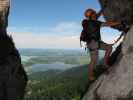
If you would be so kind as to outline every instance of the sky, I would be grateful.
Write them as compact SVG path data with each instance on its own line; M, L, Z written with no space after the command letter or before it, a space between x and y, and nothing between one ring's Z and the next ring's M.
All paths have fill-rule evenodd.
M10 11L9 22L8 33L11 34L15 42L17 48L59 48L72 49L76 49L80 48L79 42L79 38L81 30L82 30L81 23L84 17L83 15L84 11L88 8L92 8L98 11L100 10L100 6L98 2L98 0L11 0L11 7ZM118 31L113 30L109 28L102 28L101 31L102 38L105 42L109 42L113 41L114 38L118 37L119 33Z

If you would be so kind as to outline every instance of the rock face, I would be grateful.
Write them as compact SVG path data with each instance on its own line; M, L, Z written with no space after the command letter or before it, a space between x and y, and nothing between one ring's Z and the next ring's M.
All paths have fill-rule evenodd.
M103 74L99 77L97 81L92 84L88 90L88 91L82 99L83 100L133 100L133 39L133 25L132 27L133 21L133 5L132 7L133 2L132 0L100 0L101 5L103 6L103 3L105 3L105 1L108 1L109 3L107 7L104 12L105 18L114 18L127 21L127 25L131 26L130 27L130 29L127 34L124 40L122 47L122 54L121 58L119 58L118 62L113 65L108 74Z
M0 34L5 33L6 33L6 29L8 25L8 17L10 4L10 0L0 0L0 31L1 33Z
M21 59L18 50L16 49L12 39L11 36L8 36L7 33L8 19L9 10L10 6L10 0L0 0L0 100L22 100L24 96L24 93L27 82L27 77L25 72L22 66L21 61Z
M133 1L131 0L99 0L100 3L102 8L104 7L104 4L106 6L104 10L104 15L106 19L110 19L111 18L117 20L125 21L126 23L130 25L133 24L133 12L132 14L133 8Z

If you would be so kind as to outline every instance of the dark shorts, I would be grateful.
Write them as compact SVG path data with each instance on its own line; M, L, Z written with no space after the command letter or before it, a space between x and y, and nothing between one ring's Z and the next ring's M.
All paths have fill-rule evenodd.
M87 43L87 48L88 48L90 52L96 51L100 49L101 50L105 50L105 48L110 44L105 43L102 41L97 41L93 40L89 43Z

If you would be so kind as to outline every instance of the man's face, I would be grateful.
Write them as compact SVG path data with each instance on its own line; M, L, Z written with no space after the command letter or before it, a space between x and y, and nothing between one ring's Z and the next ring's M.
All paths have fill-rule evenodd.
M85 15L87 16L85 17L89 17L93 14L92 13L91 11L87 11Z
M91 11L87 11L89 12L86 12L86 15L87 17L91 17L92 20L96 20L96 13Z

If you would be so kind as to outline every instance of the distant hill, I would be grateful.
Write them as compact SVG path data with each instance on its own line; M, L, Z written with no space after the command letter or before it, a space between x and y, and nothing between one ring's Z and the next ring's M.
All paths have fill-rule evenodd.
M49 79L57 75L63 71L61 70L49 70L47 71L42 71L33 73L29 75L29 79L32 80L36 80Z
M79 100L81 92L83 92L86 87L86 86L88 83L87 75L88 69L86 65L82 66L81 66L69 69L65 71L57 70L49 70L49 71L33 73L34 74L29 75L29 83L27 87L27 94L25 98L25 100L32 100L30 99L37 100Z
M61 70L49 70L44 72L40 72L34 73L29 76L29 82L27 91L26 100L80 100L80 96L82 96L86 90L86 86L87 88L89 84L88 79L88 67L87 65L84 65L76 67L63 71Z

